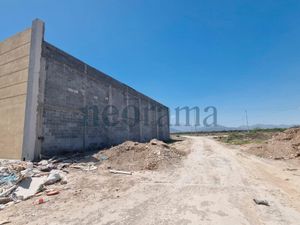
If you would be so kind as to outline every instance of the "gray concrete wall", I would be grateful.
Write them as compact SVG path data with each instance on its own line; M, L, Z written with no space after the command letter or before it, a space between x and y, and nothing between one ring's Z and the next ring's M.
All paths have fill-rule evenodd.
M62 51L48 43L44 42L42 52L42 60L45 64L41 69L45 74L45 83L43 111L43 123L42 127L43 139L41 148L43 154L50 155L60 151L82 151L115 145L127 140L142 141L147 141L153 138L164 140L169 139L169 115L168 108L105 74L95 69ZM110 124L115 121L117 124Z

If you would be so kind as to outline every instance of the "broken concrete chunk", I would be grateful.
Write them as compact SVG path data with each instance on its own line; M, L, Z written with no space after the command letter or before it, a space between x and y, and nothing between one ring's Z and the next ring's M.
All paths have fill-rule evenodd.
M25 200L33 196L37 193L42 190L45 179L44 177L28 177L26 178L20 182L14 193L19 200Z

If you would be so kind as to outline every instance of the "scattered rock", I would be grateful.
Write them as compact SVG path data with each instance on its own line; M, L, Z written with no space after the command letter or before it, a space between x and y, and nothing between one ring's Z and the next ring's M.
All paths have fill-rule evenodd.
M269 205L268 201L264 200L253 199L256 204L258 205L262 205L270 207L270 203Z
M293 168L286 168L285 171L297 171L299 169Z

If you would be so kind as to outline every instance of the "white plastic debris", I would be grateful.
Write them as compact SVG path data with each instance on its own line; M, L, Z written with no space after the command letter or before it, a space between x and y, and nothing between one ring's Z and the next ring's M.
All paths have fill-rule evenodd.
M22 171L21 172L22 177L27 178L32 177L34 174L34 172L32 168L28 168Z
M38 164L38 165L43 166L47 166L48 165L48 161L46 160L41 160Z
M48 185L50 185L55 183L58 182L64 178L64 177L60 171L58 170L52 170L49 175L45 183L43 184Z

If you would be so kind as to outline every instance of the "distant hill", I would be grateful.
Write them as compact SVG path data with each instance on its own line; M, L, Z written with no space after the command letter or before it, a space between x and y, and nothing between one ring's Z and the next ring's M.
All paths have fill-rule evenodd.
M246 130L248 129L247 126L229 127L224 126L220 125L218 125L214 127L205 127L185 126L172 126L170 127L170 131L171 133L190 132L205 132L222 131L241 130ZM286 125L282 124L280 125L260 124L250 125L249 128L250 130L257 129L265 129L284 128L288 128L297 126L299 125Z

